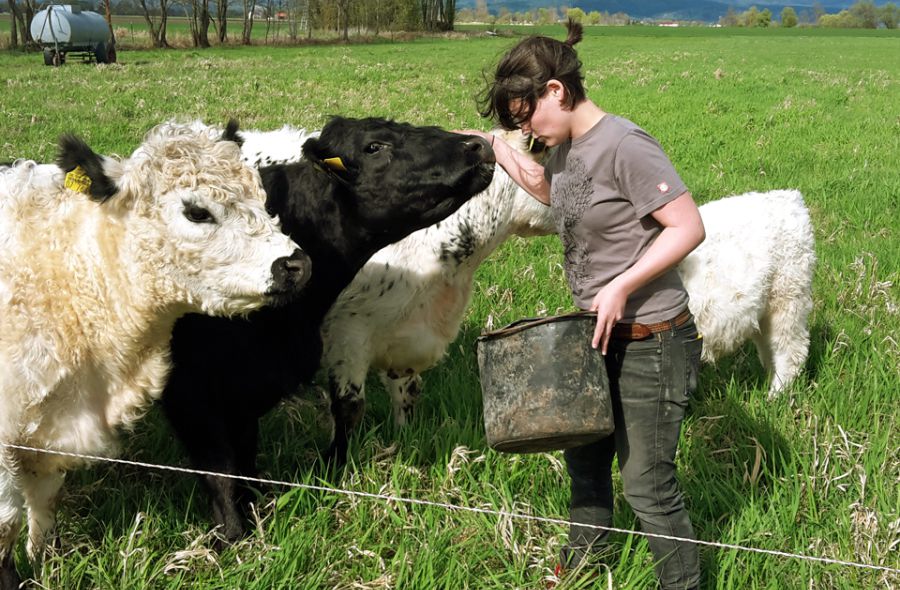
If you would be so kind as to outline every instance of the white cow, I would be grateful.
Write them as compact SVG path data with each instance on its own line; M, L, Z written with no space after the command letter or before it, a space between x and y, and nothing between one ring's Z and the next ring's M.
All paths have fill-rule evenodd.
M472 291L475 268L510 235L546 235L556 230L550 209L537 203L498 169L490 187L441 224L418 232L376 253L332 307L323 325L324 349L323 366L328 368L332 395L364 397L365 377L369 369L377 369L391 397L395 424L404 425L421 391L421 372L437 363L455 339ZM712 363L752 339L770 378L770 400L794 380L805 363L809 345L808 316L812 308L812 283L815 261L813 229L801 194L795 190L778 190L765 193L748 193L705 204L699 208L706 228L706 240L679 265L678 271L690 296L689 306L704 337L703 361Z
M699 209L706 229L706 240L679 265L678 271L690 297L689 305L704 340L702 360L711 363L734 351L749 339L755 343L761 363L770 375L769 399L774 398L793 381L802 369L808 355L809 341L808 316L812 309L812 284L816 260L813 227L801 193L796 190L775 190L763 193L753 192L729 197L703 204Z
M102 456L114 452L116 430L129 428L161 390L169 368L169 340L175 319L189 311L220 315L245 314L265 304L288 298L305 284L311 272L308 258L264 210L265 197L257 171L242 162L235 142L215 139L175 123L154 128L131 157L120 161L99 156L72 135L62 138L59 166L22 161L0 170L0 590L17 588L19 581L12 558L24 508L28 510L28 557L39 561L46 536L55 524L54 505L66 471L81 462L74 458L15 449L15 445ZM236 128L230 125L225 136L232 137Z

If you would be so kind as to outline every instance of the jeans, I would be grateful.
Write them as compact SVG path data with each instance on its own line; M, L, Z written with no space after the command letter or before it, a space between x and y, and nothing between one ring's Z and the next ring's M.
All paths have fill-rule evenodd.
M566 450L564 454L571 481L570 521L612 527L613 505L612 462L617 454L624 488L624 496L640 521L643 532L694 539L694 534L676 477L675 455L681 427L690 395L696 390L702 342L692 319L682 325L639 341L611 340L605 360L610 386L615 427L613 434L594 443ZM654 557L656 573L662 588L684 590L699 585L699 560L697 544L648 537L648 543ZM568 544L562 551L562 561L569 567L575 567L588 553L599 552L608 537L607 531L581 526L571 525Z

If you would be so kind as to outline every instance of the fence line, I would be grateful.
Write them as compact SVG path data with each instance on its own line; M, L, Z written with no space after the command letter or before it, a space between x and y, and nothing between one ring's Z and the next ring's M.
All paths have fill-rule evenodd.
M674 536L569 521L564 519L536 516L500 510L461 506L451 504L392 495L357 491L325 486L221 473L189 468L68 452L0 442L0 447L22 451L42 453L91 461L124 465L135 467L186 474L219 477L254 483L323 492L327 493L439 508L448 510L473 513L567 526L576 525L604 531L690 543L708 547L748 552L820 563L900 574L900 569L891 567L794 553L718 542L682 538Z

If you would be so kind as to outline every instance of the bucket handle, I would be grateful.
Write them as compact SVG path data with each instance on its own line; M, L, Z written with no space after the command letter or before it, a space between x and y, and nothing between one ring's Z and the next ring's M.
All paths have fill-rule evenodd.
M482 333L477 339L479 341L494 338L503 337L517 333L536 326L570 319L596 317L596 311L585 311L581 310L564 314L540 318L524 318L516 321L502 328L492 331Z

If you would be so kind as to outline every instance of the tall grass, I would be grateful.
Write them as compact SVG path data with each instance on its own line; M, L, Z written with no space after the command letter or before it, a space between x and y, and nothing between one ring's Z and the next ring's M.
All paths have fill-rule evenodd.
M900 378L900 235L900 37L895 33L790 31L670 30L592 28L579 47L590 95L601 107L634 120L659 138L699 202L743 191L790 187L803 191L815 225L817 252L811 354L805 375L778 402L766 402L764 377L750 345L716 366L706 366L686 423L678 460L685 495L700 539L900 568L900 440L896 416ZM261 489L256 531L237 547L214 553L204 491L189 477L129 467L98 465L70 476L60 510L60 548L36 575L47 588L413 588L480 589L541 588L567 532L561 526L299 489ZM236 116L245 127L272 128L288 123L317 129L332 115L379 115L450 128L485 127L474 104L486 70L515 41L509 36L370 45L119 52L119 65L44 67L40 55L0 54L0 159L53 159L58 134L74 130L100 152L128 154L152 125L177 115L217 122ZM368 413L352 444L350 468L327 483L344 488L557 518L567 516L568 482L559 453L508 456L486 449L473 341L483 327L570 308L555 238L509 241L481 267L462 333L442 364L425 375L426 394L411 425L399 432L390 425L390 407L376 380L369 383ZM703 547L704 589L790 588L900 588L896 574ZM330 427L318 392L311 392L265 418L259 463L269 477L305 483L321 483L313 466ZM652 588L651 557L644 539L616 533L608 562L617 588ZM126 458L185 465L185 461L155 410L134 434L124 436ZM625 503L619 500L614 526L633 530L639 526ZM594 588L587 576L574 575L559 588Z

